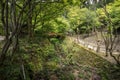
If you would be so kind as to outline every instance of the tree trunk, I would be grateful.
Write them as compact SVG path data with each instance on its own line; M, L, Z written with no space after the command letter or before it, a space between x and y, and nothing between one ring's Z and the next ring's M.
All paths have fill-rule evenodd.
M32 2L33 1L29 0L28 9L29 13L28 18L28 30L29 36L28 34L30 40L31 38L32 40L33 35L33 31L32 20Z

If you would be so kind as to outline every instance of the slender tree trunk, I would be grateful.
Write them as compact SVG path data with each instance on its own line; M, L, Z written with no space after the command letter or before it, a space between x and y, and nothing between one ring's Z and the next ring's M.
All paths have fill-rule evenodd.
M7 40L9 35L8 30L8 19L9 15L8 17L9 12L8 1L9 0L6 0L6 24L5 28L6 32L5 30L6 34L6 40Z
M33 32L32 19L32 2L33 1L29 0L28 9L29 12L30 10L28 17L28 28L29 38L30 40L33 36Z
M3 47L0 57L0 64L1 66L4 60L5 60L5 56L12 42L12 37L8 38L10 39L7 39Z
M6 2L2 1L1 2L1 9L2 7L1 12L1 17L2 15L1 19L3 26L3 27L5 33L5 37L7 41L9 35L8 34L8 0L4 1Z

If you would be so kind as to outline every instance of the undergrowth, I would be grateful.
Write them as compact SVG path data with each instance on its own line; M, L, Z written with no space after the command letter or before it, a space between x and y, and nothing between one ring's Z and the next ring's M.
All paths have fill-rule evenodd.
M50 38L52 39L42 38L37 37L33 39L35 40L29 41L28 41L25 39L21 39L20 42L20 47L19 52L15 53L12 57L7 56L7 58L4 63L4 65L0 67L0 80L20 80L24 79L29 80L88 80L92 79L92 77L96 75L100 77L101 79L102 80L120 80L120 68L113 64L112 64L104 59L82 48L78 45L73 42L70 38L66 38L66 39L62 41L57 39L58 38Z

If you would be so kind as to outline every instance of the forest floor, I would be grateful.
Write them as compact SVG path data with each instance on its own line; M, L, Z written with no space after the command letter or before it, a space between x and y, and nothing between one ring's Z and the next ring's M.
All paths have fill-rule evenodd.
M65 68L67 68L71 67L71 70L70 68L69 73L73 72L72 73L75 77L75 79L70 79L73 80L120 80L120 68L117 68L116 66L105 59L99 56L94 53L83 48L73 41L69 38L69 42L68 40L66 40L66 44L63 45L66 45L68 48L68 50L71 50L71 60L69 65L70 66ZM68 79L63 79L66 80L70 80ZM97 77L97 79L94 78ZM64 70L65 71L68 69ZM102 79L99 79L100 78Z
M14 64L14 68L10 71L16 70L15 74L13 71L9 76L7 80L12 77L14 79L9 79L12 80L17 80L13 77L17 78L18 71L16 64L20 65L19 59L19 55L23 56L22 57L25 63L25 66L26 70L30 68L30 69L27 74L28 74L32 75L32 79L27 79L30 80L120 80L120 68L114 64L113 64L99 56L94 53L83 48L76 43L69 37L67 37L64 41L59 43L56 39L51 39L51 41L50 43L48 39L44 39L34 38L35 39L31 42L28 42L26 39L20 40L20 44L21 48L20 55L17 54L15 56L11 68ZM5 65L5 67L3 67L3 70L7 70L11 69L9 67ZM1 74L7 76L9 75L7 74ZM9 61L6 62L9 63ZM19 80L21 79L16 79ZM1 67L0 69L2 69ZM55 48L57 49L54 49Z

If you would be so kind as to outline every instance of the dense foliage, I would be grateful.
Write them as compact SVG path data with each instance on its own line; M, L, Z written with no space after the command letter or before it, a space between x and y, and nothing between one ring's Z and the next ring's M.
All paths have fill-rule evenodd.
M87 35L95 33L100 32L103 36L104 41L106 48L106 56L109 52L109 55L114 58L118 65L120 65L120 54L116 56L113 55L112 52L116 45L115 40L118 36L120 32L119 30L120 26L120 0L0 0L0 35L5 36L5 40L1 41L0 42L0 80L77 80L75 79L82 80L80 79L87 80L92 80L94 75L99 75L101 78L101 80L120 80L120 73L119 75L120 70L119 66L112 64L91 52L85 50L81 48L76 44L72 42L72 36L77 35L87 34Z

